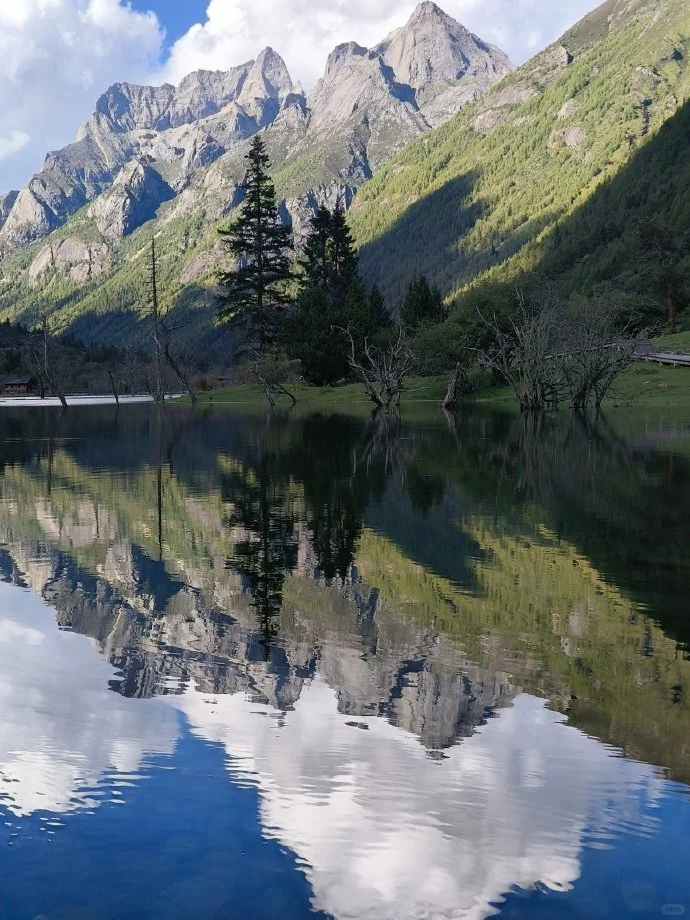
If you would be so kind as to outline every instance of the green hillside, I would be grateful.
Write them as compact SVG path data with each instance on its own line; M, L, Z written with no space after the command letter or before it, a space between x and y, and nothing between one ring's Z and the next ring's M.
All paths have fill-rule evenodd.
M438 130L411 145L363 188L351 212L365 276L377 280L388 294L397 297L416 272L430 275L452 299L478 279L512 280L536 269L555 275L566 273L573 288L633 271L640 258L632 239L636 223L651 214L681 231L690 227L690 208L683 193L688 177L688 129L690 111L682 106L690 96L690 9L684 0L649 0L632 3L608 2L564 36L562 40L507 78L487 96Z

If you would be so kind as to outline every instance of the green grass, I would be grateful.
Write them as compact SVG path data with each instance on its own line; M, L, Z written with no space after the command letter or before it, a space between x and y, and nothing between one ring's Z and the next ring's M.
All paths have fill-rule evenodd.
M663 349L680 354L690 354L690 331L673 334L669 334L658 337L652 340L654 345Z
M298 400L297 409L305 408L310 411L333 410L350 414L367 414L374 405L367 399L362 384L354 383L331 387L316 387L303 383L287 384L287 388ZM267 407L265 396L257 385L243 384L215 390L199 395L199 403L203 405L224 406L251 409ZM449 377L414 377L409 380L402 401L403 406L418 405L439 405L445 394ZM289 398L282 396L279 401L279 408L289 408L291 404Z
M690 418L690 368L677 368L644 364L636 364L622 375L617 382L612 396L605 403L610 408L627 408L644 407L678 409L686 409ZM302 383L287 386L298 400L296 411L329 411L357 415L366 415L373 409L372 403L367 399L361 384L355 383L332 387L319 388ZM251 411L264 410L268 403L258 386L245 384L215 390L199 395L199 404ZM402 400L402 409L435 408L441 404L451 374L439 376L410 378ZM509 388L484 388L476 395L473 403L495 405L509 410L514 409L514 401ZM291 408L290 399L281 396L278 407L282 409Z

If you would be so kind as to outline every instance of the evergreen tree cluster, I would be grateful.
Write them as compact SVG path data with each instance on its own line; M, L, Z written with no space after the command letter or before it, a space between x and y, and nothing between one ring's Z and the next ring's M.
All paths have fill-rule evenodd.
M281 223L265 145L258 135L253 141L247 159L246 198L240 215L222 235L224 247L234 260L234 267L221 276L220 320L242 326L247 341L260 356L282 348L289 357L300 361L306 380L317 385L332 384L349 375L348 346L343 330L348 328L359 346L391 326L391 320L378 288L366 293L358 274L358 262L343 206L338 202L332 212L322 205L311 218L309 232L298 263L299 274L293 269L291 229Z

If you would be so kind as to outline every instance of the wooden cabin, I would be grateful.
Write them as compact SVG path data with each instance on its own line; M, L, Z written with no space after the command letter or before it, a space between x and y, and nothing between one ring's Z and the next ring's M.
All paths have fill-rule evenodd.
M4 395L8 396L27 395L34 392L35 386L34 378L30 377L25 377L21 378L14 378L5 380L0 383L0 392Z

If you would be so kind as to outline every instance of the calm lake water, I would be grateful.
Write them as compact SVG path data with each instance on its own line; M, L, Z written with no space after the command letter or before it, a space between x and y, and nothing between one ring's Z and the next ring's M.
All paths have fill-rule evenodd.
M566 416L538 421L475 412L448 422L439 411L400 423L317 416L196 415L183 407L126 406L60 410L4 409L0 419L0 912L2 920L305 918L364 920L639 918L690 915L690 429L640 417L589 424Z

